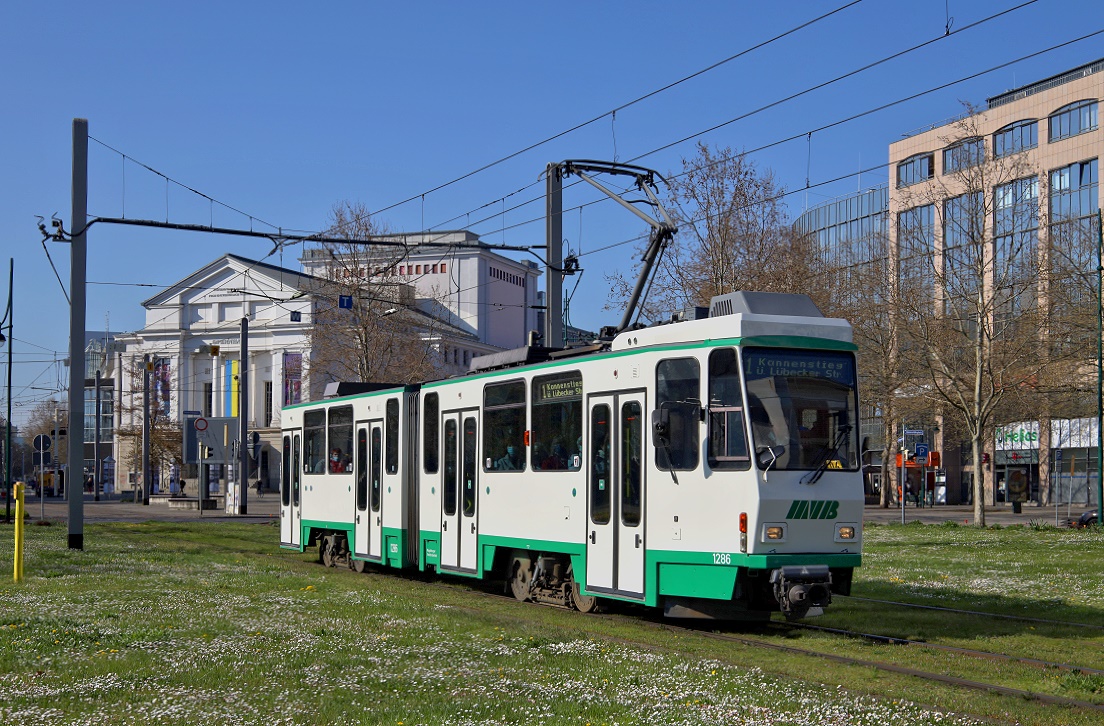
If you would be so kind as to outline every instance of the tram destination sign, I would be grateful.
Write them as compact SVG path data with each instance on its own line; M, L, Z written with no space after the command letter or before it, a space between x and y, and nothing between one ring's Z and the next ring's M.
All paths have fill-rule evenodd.
M853 361L849 355L830 353L810 353L794 351L751 351L747 355L745 369L749 378L754 379L769 377L779 377L790 378L807 377L820 378L851 386L854 382L854 372Z

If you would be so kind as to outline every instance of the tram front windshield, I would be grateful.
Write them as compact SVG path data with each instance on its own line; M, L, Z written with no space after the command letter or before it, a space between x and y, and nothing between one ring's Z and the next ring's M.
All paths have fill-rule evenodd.
M747 348L742 353L747 393L747 405L756 458L761 468L784 470L841 469L855 471L858 467L858 420L854 355L845 352L805 351L777 349Z

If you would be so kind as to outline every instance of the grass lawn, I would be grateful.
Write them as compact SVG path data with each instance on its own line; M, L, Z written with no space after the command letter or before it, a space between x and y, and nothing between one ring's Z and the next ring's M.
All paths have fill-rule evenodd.
M0 722L7 724L474 724L537 723L598 724L939 724L976 722L919 705L940 702L928 691L905 699L906 688L892 679L876 687L870 673L825 673L825 664L791 668L769 653L734 653L730 646L682 641L664 633L554 609L479 598L461 584L442 587L385 574L363 575L313 564L311 556L279 550L277 528L261 524L152 523L87 525L84 551L67 550L65 526L27 528L25 582L0 582ZM1104 621L1102 537L1088 534L1067 550L1060 539L1046 541L1026 559L1014 555L1004 532L928 527L876 527L868 530L868 565L856 580L856 594L901 600L904 595L973 607L1024 608L1042 602L1045 616ZM976 711L957 704L959 711L994 717L999 701L982 699ZM11 563L11 528L0 528L0 556ZM960 569L939 562L948 554L971 561ZM1096 559L1093 565L1064 562L1085 551ZM1012 572L996 564L1012 556L1020 563ZM1095 572L1096 586L1081 580Z

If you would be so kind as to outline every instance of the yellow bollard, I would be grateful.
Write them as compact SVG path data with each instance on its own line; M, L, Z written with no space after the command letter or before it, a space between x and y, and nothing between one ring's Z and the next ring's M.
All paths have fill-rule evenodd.
M14 582L22 582L23 576L24 505L24 482L16 482L14 487L15 505L15 533L14 556Z

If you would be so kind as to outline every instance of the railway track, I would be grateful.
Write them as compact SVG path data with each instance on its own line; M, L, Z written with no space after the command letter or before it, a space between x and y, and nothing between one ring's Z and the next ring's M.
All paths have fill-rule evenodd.
M789 630L806 630L834 634L889 645L913 646L981 659L1023 664L1037 667L1104 676L1104 670L1049 661L939 644L928 641L914 640L892 636L865 633L804 623L772 623L770 627Z
M835 663L876 669L981 692L996 693L1020 699L1037 701L1042 703L1087 709L1104 714L1104 703L1098 703L1003 686L999 684L968 679L909 667L883 661L876 661L818 651L770 641L757 637L703 631L664 623L652 624L679 633L694 633L704 638L738 643L742 645L819 658Z
M981 693L994 693L1017 699L1086 710L1104 715L1104 704L1006 686L997 683L966 678L912 667L884 660L876 660L826 652L779 642L776 638L713 631L691 625L678 625L653 615L618 612L601 612L578 616L584 618L632 624L698 638L737 644L748 647L819 659L838 664L884 671ZM767 627L775 631L802 629L896 645L922 647L959 656L1074 672L1095 676L1104 676L1104 671L1072 665L893 637L862 633L801 623L770 623ZM422 584L452 590L463 589L481 597L528 607L533 603L520 603L511 596L486 588L473 587L474 583L428 580ZM617 636L609 640L654 650L655 644ZM459 606L474 613L486 612L478 608ZM1049 621L1064 625L1078 624ZM991 616L988 612L975 614Z
M1104 624L1082 623L1060 620L1047 619L971 610L959 609L897 601L867 598L852 595L839 597L861 602L921 610L934 611L956 614L982 616L988 618L1001 619L1054 626L1062 626L1091 629L1104 630Z

